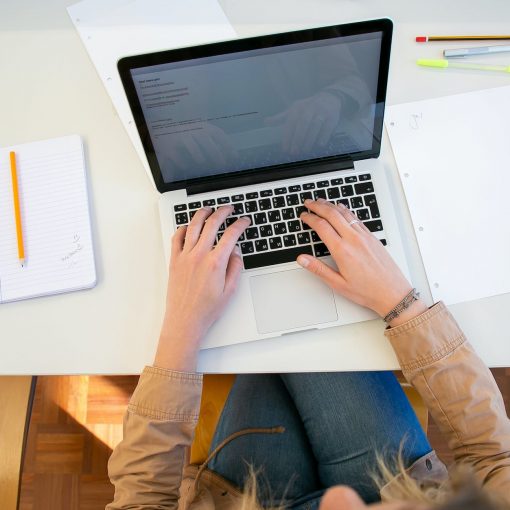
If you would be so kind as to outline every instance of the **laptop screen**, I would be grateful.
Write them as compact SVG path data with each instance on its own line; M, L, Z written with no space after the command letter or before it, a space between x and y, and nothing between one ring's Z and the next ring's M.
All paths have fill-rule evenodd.
M383 31L375 31L313 40L254 48L135 67L129 69L133 87L143 119L144 131L160 171L161 181L175 190L176 184L247 171L270 169L279 166L327 159L370 152L380 140L380 114L378 110L378 89Z

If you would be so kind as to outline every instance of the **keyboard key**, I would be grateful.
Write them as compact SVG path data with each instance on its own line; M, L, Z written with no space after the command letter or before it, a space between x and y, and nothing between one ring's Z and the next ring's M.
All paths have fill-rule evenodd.
M280 211L276 210L273 210L268 212L268 216L269 222L273 223L281 221L281 216Z
M266 199L260 199L258 202L260 212L261 211L271 209L271 200L268 198L264 198Z
M197 209L201 208L201 202L190 202L188 205L189 209Z
M317 187L320 188L324 188L329 186L329 181L327 180L317 181Z
M268 237L273 236L273 230L271 225L261 225L259 229L261 237Z
M287 209L282 209L282 217L284 220L288 220L296 218L295 217L294 210L291 208L285 208Z
M382 231L383 229L382 222L379 220L376 220L372 221L365 221L364 224L371 232Z
M305 246L307 245L294 248L270 251L263 253L245 256L243 259L245 269L250 269L295 261L300 254L304 254L313 255L313 253L311 245Z
M254 253L254 245L252 241L248 241L246 242L242 242L241 245L240 244L242 254L247 254Z
M380 242L384 245L382 246L386 246L387 244L387 243L386 239L380 239Z
M289 186L289 192L291 192L293 193L301 191L301 185L292 185L294 186Z
M329 200L340 198L340 193L338 188L328 188L327 191L327 196Z
M315 189L315 183L307 183L303 184L303 190L306 190Z
M233 217L230 217L226 218L225 222L227 227L234 223L234 222L238 219Z
M263 224L267 223L267 218L266 213L255 213L254 216L254 223L257 225Z
M273 225L274 233L277 235L286 234L287 232L287 228L285 223L283 222L279 223L277 223Z
M249 201L245 203L245 209L247 213L257 212L258 210L257 202L255 201Z
M313 196L312 192L308 191L306 192L301 192L300 195L301 202L304 203L305 200L308 199L313 200Z
M364 208L366 209L358 209L356 212L358 219L362 221L365 221L370 219L370 215L368 209Z
M176 212L181 211L185 211L187 208L187 204L179 204L174 206L174 211Z
M374 191L373 183L370 181L366 181L366 182L355 184L355 189L357 194L373 193Z
M268 244L266 239L257 239L259 240L255 240L255 249L257 252L264 251L268 250Z
M308 211L306 207L304 206L299 206L295 208L295 212L296 218L299 218L302 213Z
M210 207L216 205L216 200L214 199L206 199L208 200L203 200L203 206L208 206Z
M298 244L303 245L301 244L306 244L310 243L310 234L307 232L301 232L297 234L297 240Z
M331 184L336 186L340 185L344 183L343 178L336 178L331 180Z
M295 220L293 221L289 221L287 224L287 228L289 232L296 232L301 231L301 223L299 220Z
M369 207L370 209L371 216L374 220L380 217L380 214L377 202L376 197L375 195L365 195L364 198L365 205Z
M371 180L371 175L369 174L361 174L363 175L359 175L359 181L364 181Z
M217 205L226 204L230 203L230 198L228 197L221 197L217 199Z
M345 185L345 186L341 186L341 192L343 197L348 197L354 195L353 185Z
M182 225L188 223L188 214L185 212L180 212L182 213L177 213L175 216L176 224L178 225Z
M260 192L260 196L262 197L266 197L274 195L272 190L263 190Z
M270 249L278 249L283 247L282 241L281 237L273 237L269 239L269 243Z
M234 206L232 214L237 215L245 214L244 213L244 207L242 203L235 203Z
M277 196L272 199L273 208L280 208L285 207L285 198L282 196Z
M330 255L330 253L326 245L322 243L318 243L313 245L314 247L315 256L318 257Z
M372 218L375 219L380 218L380 214L377 203L375 204L370 206L370 213Z
M350 177L346 177L345 180L346 183L353 183L358 181L357 176L348 176Z
M285 247L289 247L296 246L296 239L295 235L291 234L292 235L284 235L283 238L283 242L285 246Z
M316 231L311 231L311 238L313 242L321 242L321 240L319 236Z
M285 187L281 187L279 188L275 188L274 191L275 195L279 195L286 194L287 192L287 188Z
M245 232L247 240L248 239L255 239L259 238L259 234L258 229L257 227L248 227Z
M249 200L255 199L259 197L259 196L258 192L249 192L251 193L246 193L246 199Z
M218 230L220 231L220 232L225 230L226 226L225 223L222 223L219 228Z
M300 203L298 194L291 194L293 195L289 195L286 197L286 201L288 206L297 205Z
M236 194L238 195L233 195L231 198L232 202L237 202L244 201L244 195L242 194Z
M337 204L342 204L346 207L349 208L349 203L348 199L341 199L336 201Z
M363 201L362 197L358 196L357 196L350 198L351 206L352 208L356 208L363 207Z
M325 198L327 198L326 193L327 192L323 189L319 189L321 190L316 190L313 192L314 196L314 199L316 200L319 198L327 199Z
M189 216L190 222L191 220L197 211L198 210L193 210L189 212Z
M366 195L363 197L365 205L370 207L372 205L377 204L376 197L375 195Z

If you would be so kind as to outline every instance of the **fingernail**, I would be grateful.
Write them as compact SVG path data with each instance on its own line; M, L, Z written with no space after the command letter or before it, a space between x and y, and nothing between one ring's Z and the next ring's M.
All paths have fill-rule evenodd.
M203 209L208 211L212 210L212 207L208 206L204 206Z
M306 204L312 203L312 200L311 199L307 199L303 202Z
M300 255L297 259L298 264L305 268L309 265L309 260L306 256Z
M241 255L241 251L238 245L235 245L234 249L234 253L237 255Z
M251 223L251 219L249 217L245 216L243 216L242 219L246 220L250 223Z
M321 203L327 202L326 201L326 200L322 198L318 198L317 201Z

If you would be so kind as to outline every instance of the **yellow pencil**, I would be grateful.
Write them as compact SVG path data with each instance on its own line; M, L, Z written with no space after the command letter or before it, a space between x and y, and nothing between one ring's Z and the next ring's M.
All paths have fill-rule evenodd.
M21 217L21 212L20 207L18 183L16 165L16 155L14 151L10 151L10 160L11 174L13 193L14 208L16 228L17 236L18 250L18 254L19 260L23 267L25 260L22 228Z

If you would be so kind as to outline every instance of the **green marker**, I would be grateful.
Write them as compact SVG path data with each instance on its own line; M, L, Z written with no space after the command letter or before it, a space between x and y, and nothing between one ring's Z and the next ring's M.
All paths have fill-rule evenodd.
M492 65L472 63L468 63L452 62L448 60L444 59L418 59L417 62L418 65L423 66L441 68L446 68L450 67L454 68L469 69L487 71L496 71L510 73L510 66L498 65Z

